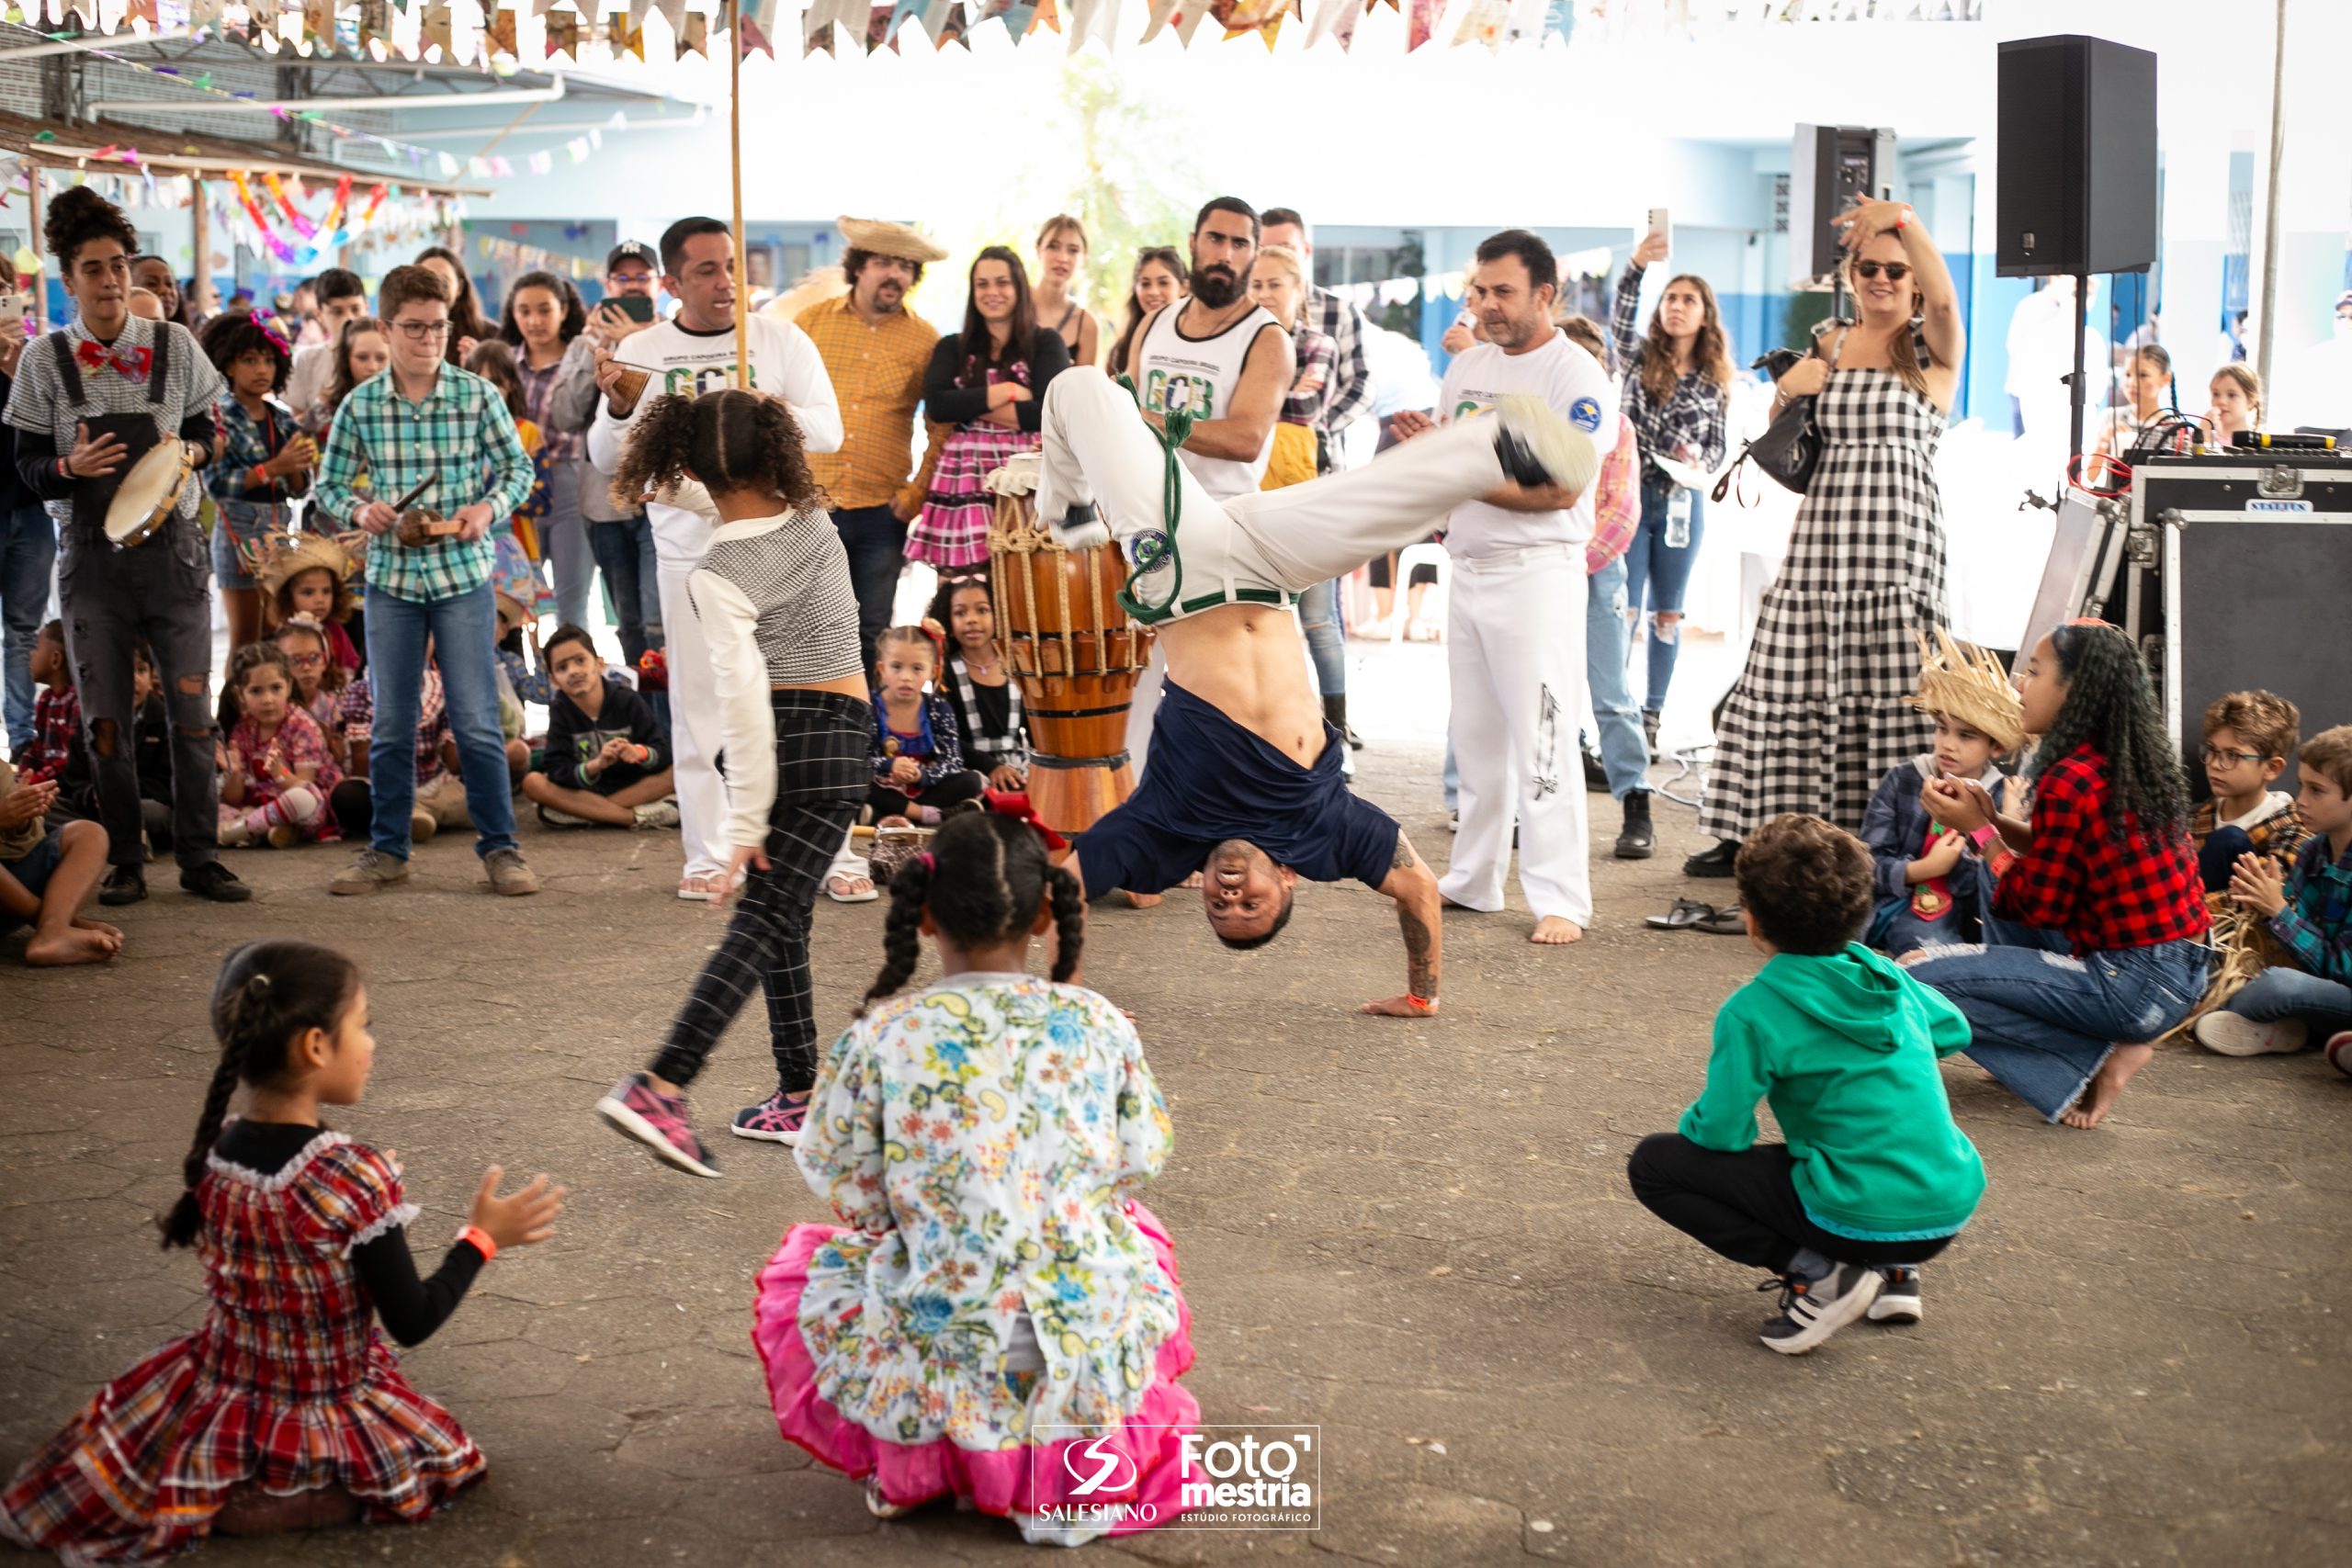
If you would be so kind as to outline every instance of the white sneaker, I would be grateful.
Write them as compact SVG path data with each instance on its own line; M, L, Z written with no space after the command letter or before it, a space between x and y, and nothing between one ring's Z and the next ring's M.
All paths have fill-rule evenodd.
M1074 552L1094 548L1109 544L1114 536L1109 525L1102 520L1097 507L1088 504L1067 509L1060 516L1043 515L1048 534L1063 549Z
M672 801L662 800L634 807L635 827L639 829L674 829L680 825L680 812Z
M2240 1057L2268 1054L2289 1054L2302 1049L2308 1041L2308 1028L2301 1021L2291 1018L2265 1022L2227 1011L2218 1010L2205 1014L2194 1026L2193 1034L2199 1044L2219 1054Z
M1781 1291L1782 1306L1780 1314L1765 1325L1760 1337L1766 1347L1785 1355L1805 1354L1848 1324L1863 1315L1884 1288L1885 1279L1877 1269L1863 1265L1840 1263L1820 1280L1804 1281L1782 1276L1758 1285L1759 1291Z
M1533 394L1515 393L1502 396L1496 404L1498 454L1508 474L1521 483L1540 482L1537 477L1525 471L1531 465L1551 482L1580 495L1589 491L1598 477L1601 457L1591 439Z

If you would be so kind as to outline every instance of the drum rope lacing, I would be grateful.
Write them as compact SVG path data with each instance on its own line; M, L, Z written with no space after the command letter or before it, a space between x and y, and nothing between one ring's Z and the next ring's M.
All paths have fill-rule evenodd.
M1127 585L1117 593L1117 600L1136 619L1148 625L1164 618L1181 597L1183 567L1176 541L1182 504L1182 470L1178 454L1196 422L1191 411L1172 411L1162 414L1163 424L1156 434L1163 448L1163 531L1143 533L1135 542L1132 572ZM1148 604L1134 592L1136 583L1165 558L1173 566L1168 592L1157 604ZM1115 380L1141 406L1141 397L1132 378L1123 373Z

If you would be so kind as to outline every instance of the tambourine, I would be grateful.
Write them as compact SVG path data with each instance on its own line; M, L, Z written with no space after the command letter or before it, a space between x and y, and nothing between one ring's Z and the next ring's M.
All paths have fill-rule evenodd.
M195 470L199 448L185 441L172 440L159 443L142 455L128 472L107 503L103 525L107 538L118 547L135 547L162 528L175 514L182 491Z

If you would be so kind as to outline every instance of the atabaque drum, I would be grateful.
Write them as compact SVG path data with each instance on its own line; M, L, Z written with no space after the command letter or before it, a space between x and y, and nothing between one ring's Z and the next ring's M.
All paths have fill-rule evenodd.
M1034 502L1036 457L1024 453L988 477L997 501L989 536L991 589L997 639L1010 676L1019 682L1032 752L1027 795L1039 816L1064 835L1079 835L1134 793L1136 773L1125 747L1127 714L1138 678L1148 661L1153 634L1132 624L1115 598L1126 581L1126 563L1114 544L1073 552L1057 544L1037 520Z

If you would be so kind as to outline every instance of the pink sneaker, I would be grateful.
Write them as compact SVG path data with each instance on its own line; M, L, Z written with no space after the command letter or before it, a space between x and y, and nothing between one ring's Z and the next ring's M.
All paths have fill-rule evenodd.
M789 1147L797 1145L809 1105L809 1093L788 1094L780 1089L764 1100L737 1112L729 1128L739 1137L775 1142Z
M646 1074L640 1072L628 1075L597 1103L596 1110L616 1129L648 1146L662 1160L694 1174L716 1179L720 1173L687 1122L684 1096L662 1094L653 1089Z

